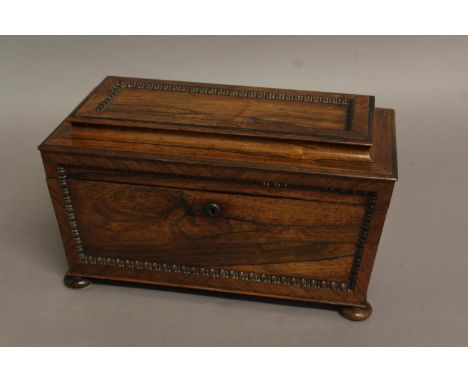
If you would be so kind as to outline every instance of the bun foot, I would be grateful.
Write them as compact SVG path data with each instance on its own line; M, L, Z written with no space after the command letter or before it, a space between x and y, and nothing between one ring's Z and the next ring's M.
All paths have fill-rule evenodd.
M362 321L367 319L371 316L372 312L372 308L370 304L368 303L367 302L365 307L340 307L340 314L347 319L354 321Z
M81 289L91 285L92 281L88 279L78 276L74 276L67 274L64 277L64 283L68 288L77 289Z

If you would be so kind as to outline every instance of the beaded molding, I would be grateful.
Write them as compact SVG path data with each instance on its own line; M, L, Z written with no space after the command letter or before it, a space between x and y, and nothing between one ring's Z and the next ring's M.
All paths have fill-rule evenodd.
M81 261L85 259L84 250L78 227L69 189L68 188L66 171L64 167L57 167L58 181L59 186L62 193L63 198L64 202L64 206L67 216L68 221L70 228L76 252L80 260Z
M370 222L374 211L377 198L377 192L371 192L369 196L369 200L366 206L365 212L359 235L359 238L356 246L356 250L351 271L351 275L348 284L350 289L354 290L356 283L362 259L364 253L365 245L370 227Z
M350 277L348 283L325 280L312 279L281 275L261 274L257 273L188 265L162 263L158 262L141 261L121 258L101 257L89 256L85 254L75 215L70 192L67 182L67 175L65 167L57 166L58 181L64 200L64 205L74 244L79 261L83 263L134 269L142 269L163 272L181 273L214 278L221 278L238 279L248 281L326 289L334 291L343 291L352 292L355 287L367 237L377 197L377 193L363 191L292 185L274 182L260 182L222 179L221 181L255 184L269 187L279 187L302 188L348 194L362 194L370 196L365 212L364 217L357 244ZM191 175L157 174L164 176L218 180L218 179ZM151 173L139 171L141 173Z
M133 269L141 269L171 273L182 273L190 275L205 276L212 278L221 278L238 279L246 281L252 281L288 285L327 289L338 291L346 291L349 289L346 283L342 283L333 281L310 279L297 277L262 274L251 272L237 271L226 269L173 264L123 259L119 258L84 256L80 261L87 264L94 264Z
M104 111L122 89L127 88L160 91L165 91L189 93L235 97L242 97L262 99L275 100L294 102L319 103L327 104L344 105L348 105L348 117L351 113L351 121L353 112L349 113L350 109L354 109L352 99L339 97L285 93L262 91L231 89L201 86L169 84L157 81L134 81L118 80L115 84L109 91L103 100L96 106L95 111L100 112Z

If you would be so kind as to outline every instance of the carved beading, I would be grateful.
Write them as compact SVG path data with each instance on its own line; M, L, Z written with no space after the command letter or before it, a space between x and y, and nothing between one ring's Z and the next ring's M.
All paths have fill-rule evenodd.
M60 189L62 193L64 204L64 208L66 212L67 218L69 225L72 238L74 243L74 247L77 255L81 262L85 259L84 250L78 227L69 189L68 188L66 171L64 167L57 167L58 181Z
M338 291L348 291L347 283L324 280L319 280L289 276L254 273L255 272L236 271L227 269L188 265L149 261L143 261L119 258L111 257L106 257L84 256L80 261L87 264L99 265L135 269L146 270L169 273L182 273L188 275L202 276L205 277L227 279L236 279L246 281L269 283L273 284L297 286L308 288L315 288L328 289Z
M268 91L236 89L219 88L207 86L189 85L170 84L158 81L134 81L118 80L100 103L96 106L95 110L101 112L105 110L107 106L111 103L120 90L125 88L161 91L179 92L197 94L236 97L253 98L265 100L275 100L292 102L319 103L341 105L353 105L352 99L334 96L317 95L307 94L298 94L282 92L272 92Z
M100 112L106 109L106 108L113 100L120 91L122 87L120 83L118 82L111 88L103 100L96 106L95 110L99 112Z
M354 101L352 100L351 99L347 105L346 114L346 120L345 127L348 131L352 129L353 124L355 107L354 106Z
M371 192L367 203L364 216L362 225L360 231L358 241L356 245L356 249L352 267L351 274L349 281L349 288L354 290L358 275L362 259L364 252L368 234L370 228L370 224L375 208L377 198L377 194L375 192Z

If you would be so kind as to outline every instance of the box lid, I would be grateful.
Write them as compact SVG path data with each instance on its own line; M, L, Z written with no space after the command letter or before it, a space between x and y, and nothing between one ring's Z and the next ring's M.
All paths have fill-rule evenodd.
M83 102L67 119L74 125L103 125L135 127L147 129L171 130L242 136L264 137L272 139L308 141L322 141L341 144L363 146L372 146L372 122L374 111L374 97L359 95L237 86L115 77L107 77Z

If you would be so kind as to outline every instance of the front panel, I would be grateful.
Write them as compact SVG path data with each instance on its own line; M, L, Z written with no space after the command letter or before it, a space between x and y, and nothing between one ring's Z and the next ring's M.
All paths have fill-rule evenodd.
M70 175L64 167L58 167L58 183L73 243L69 259L71 272L89 276L164 284L314 301L359 301L361 294L355 294L356 281L375 202L375 192L285 184L278 194L261 195L265 186L249 183L245 193L230 193L227 184L219 185L220 192L214 192L214 180L205 182L211 190L197 190L201 180L193 175L193 186L188 174L182 186L176 176L171 187L170 176L147 175L133 184L125 174L114 171L106 176L91 169L71 169ZM145 185L137 183L153 182L164 178L164 185ZM219 209L209 212L212 205Z

